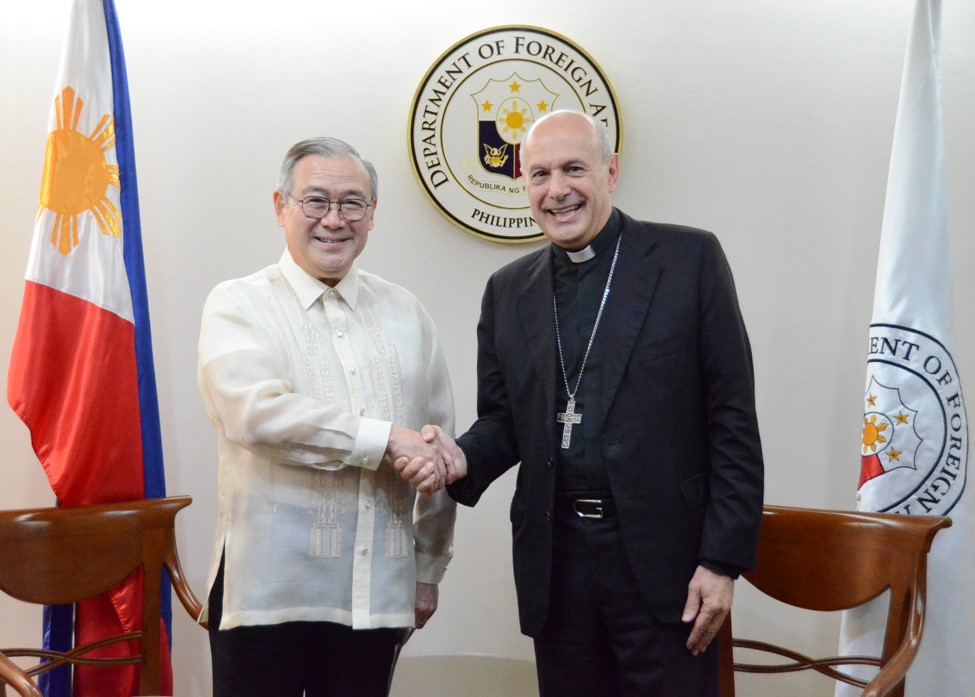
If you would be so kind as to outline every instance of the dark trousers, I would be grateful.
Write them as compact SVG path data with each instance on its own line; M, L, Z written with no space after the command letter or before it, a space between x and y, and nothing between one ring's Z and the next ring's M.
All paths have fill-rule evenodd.
M640 591L624 550L617 519L582 519L569 510L556 514L553 555L553 572L549 618L543 633L534 640L541 697L716 697L718 693L718 652L715 644L696 658L685 648L691 625L661 623L654 617Z
M209 633L213 673L213 697L386 697L396 646L403 632L397 629L353 630L347 626L325 622L291 622L274 625L240 627L219 631L223 597L223 567L222 563L209 598Z

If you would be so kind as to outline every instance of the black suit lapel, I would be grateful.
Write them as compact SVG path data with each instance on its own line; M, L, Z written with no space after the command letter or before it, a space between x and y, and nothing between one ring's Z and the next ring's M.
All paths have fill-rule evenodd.
M544 391L546 402L546 415L542 415L541 422L546 424L546 432L550 440L554 437L556 384L556 355L553 312L552 308L553 288L551 265L551 247L547 247L539 256L528 272L525 283L518 295L518 310L529 353L527 359L536 373Z
M606 342L604 368L599 402L590 408L600 430L604 422L626 369L637 337L645 321L662 269L652 259L653 238L636 222L624 215L620 254L610 293L604 312L605 327L600 327L601 340Z

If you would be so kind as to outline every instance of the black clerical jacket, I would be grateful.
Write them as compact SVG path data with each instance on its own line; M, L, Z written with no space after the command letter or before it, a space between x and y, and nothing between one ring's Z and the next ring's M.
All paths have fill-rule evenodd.
M687 596L687 585L702 559L726 568L743 570L753 567L763 496L763 464L754 401L754 381L750 349L729 266L715 236L692 228L639 222L623 214L622 243L612 288L599 331L599 340L606 342L603 369L590 377L599 381L583 417L597 421L585 451L597 453L607 473L616 502L625 548L647 602L660 620L678 622ZM507 470L521 462L510 511L513 539L513 560L522 632L534 637L542 630L547 616L551 573L555 468L562 429L555 416L566 407L556 403L556 380L561 378L554 332L551 246L500 268L486 284L478 327L478 419L458 441L468 457L469 475L448 489L461 504L474 505L487 487Z

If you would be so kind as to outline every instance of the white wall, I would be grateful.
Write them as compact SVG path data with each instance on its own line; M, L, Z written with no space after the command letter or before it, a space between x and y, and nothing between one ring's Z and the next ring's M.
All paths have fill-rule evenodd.
M865 352L891 138L913 0L782 2L767 0L618 0L600 3L547 0L460 5L450 0L338 3L303 0L234 4L215 0L117 1L127 59L133 109L147 270L169 492L195 497L179 521L179 545L188 580L202 594L215 516L215 440L195 386L195 344L202 301L216 282L250 272L278 258L284 241L272 215L271 195L281 157L291 143L312 135L335 135L354 143L380 170L381 206L362 266L414 289L438 323L454 380L461 428L474 418L474 331L483 283L492 270L535 247L487 243L451 226L424 197L411 171L407 151L407 114L415 88L440 54L469 33L498 24L534 24L556 31L582 46L602 68L618 94L624 129L623 169L615 202L635 217L707 227L719 235L731 260L755 353L769 503L850 508L857 478ZM0 356L5 366L15 329L39 184L50 105L68 13L68 0L4 1L0 8ZM477 509L460 511L454 561L443 585L440 614L409 644L407 652L483 652L530 657L531 643L517 632L507 517L511 477L496 484ZM943 89L949 210L957 278L959 348L956 354L969 395L975 394L975 327L966 301L974 296L975 136L970 126L975 108L975 10L969 2L944 1ZM0 465L0 507L48 505L53 499L21 424L7 407L0 408L0 440L8 454ZM208 695L209 655L204 633L178 613L175 622L176 694ZM36 615L1 603L0 646L38 629ZM835 643L836 626L832 620L787 626L829 649ZM743 588L738 598L743 627L761 620L765 611Z

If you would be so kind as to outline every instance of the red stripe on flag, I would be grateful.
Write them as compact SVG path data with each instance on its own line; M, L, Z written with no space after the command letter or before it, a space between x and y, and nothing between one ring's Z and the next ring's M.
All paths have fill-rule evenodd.
M868 456L861 456L861 472L858 486L858 490L866 482L885 473L880 461L879 455L870 455Z
M60 504L66 506L144 498L140 415L134 341L134 325L117 315L74 296L28 281L8 373L8 402L30 429L32 442Z
M141 613L143 597L142 589L143 573L140 568L108 593L76 604L76 646L114 635L142 629ZM76 666L74 670L74 695L116 695L121 688L129 695L138 694L139 674L136 666L108 667ZM160 619L160 642L161 655L160 695L173 695L173 677L168 636L164 621ZM100 657L122 657L138 652L142 649L137 642L124 642L104 647L90 655Z
M144 498L141 431L133 324L85 300L27 280L21 313L8 373L8 402L29 428L34 448L62 507ZM77 605L76 645L141 626L141 570L108 593ZM119 670L128 671L121 683L138 685L136 668L77 668L75 672L74 695L99 696L118 693ZM129 650L124 644L107 649L107 656Z

